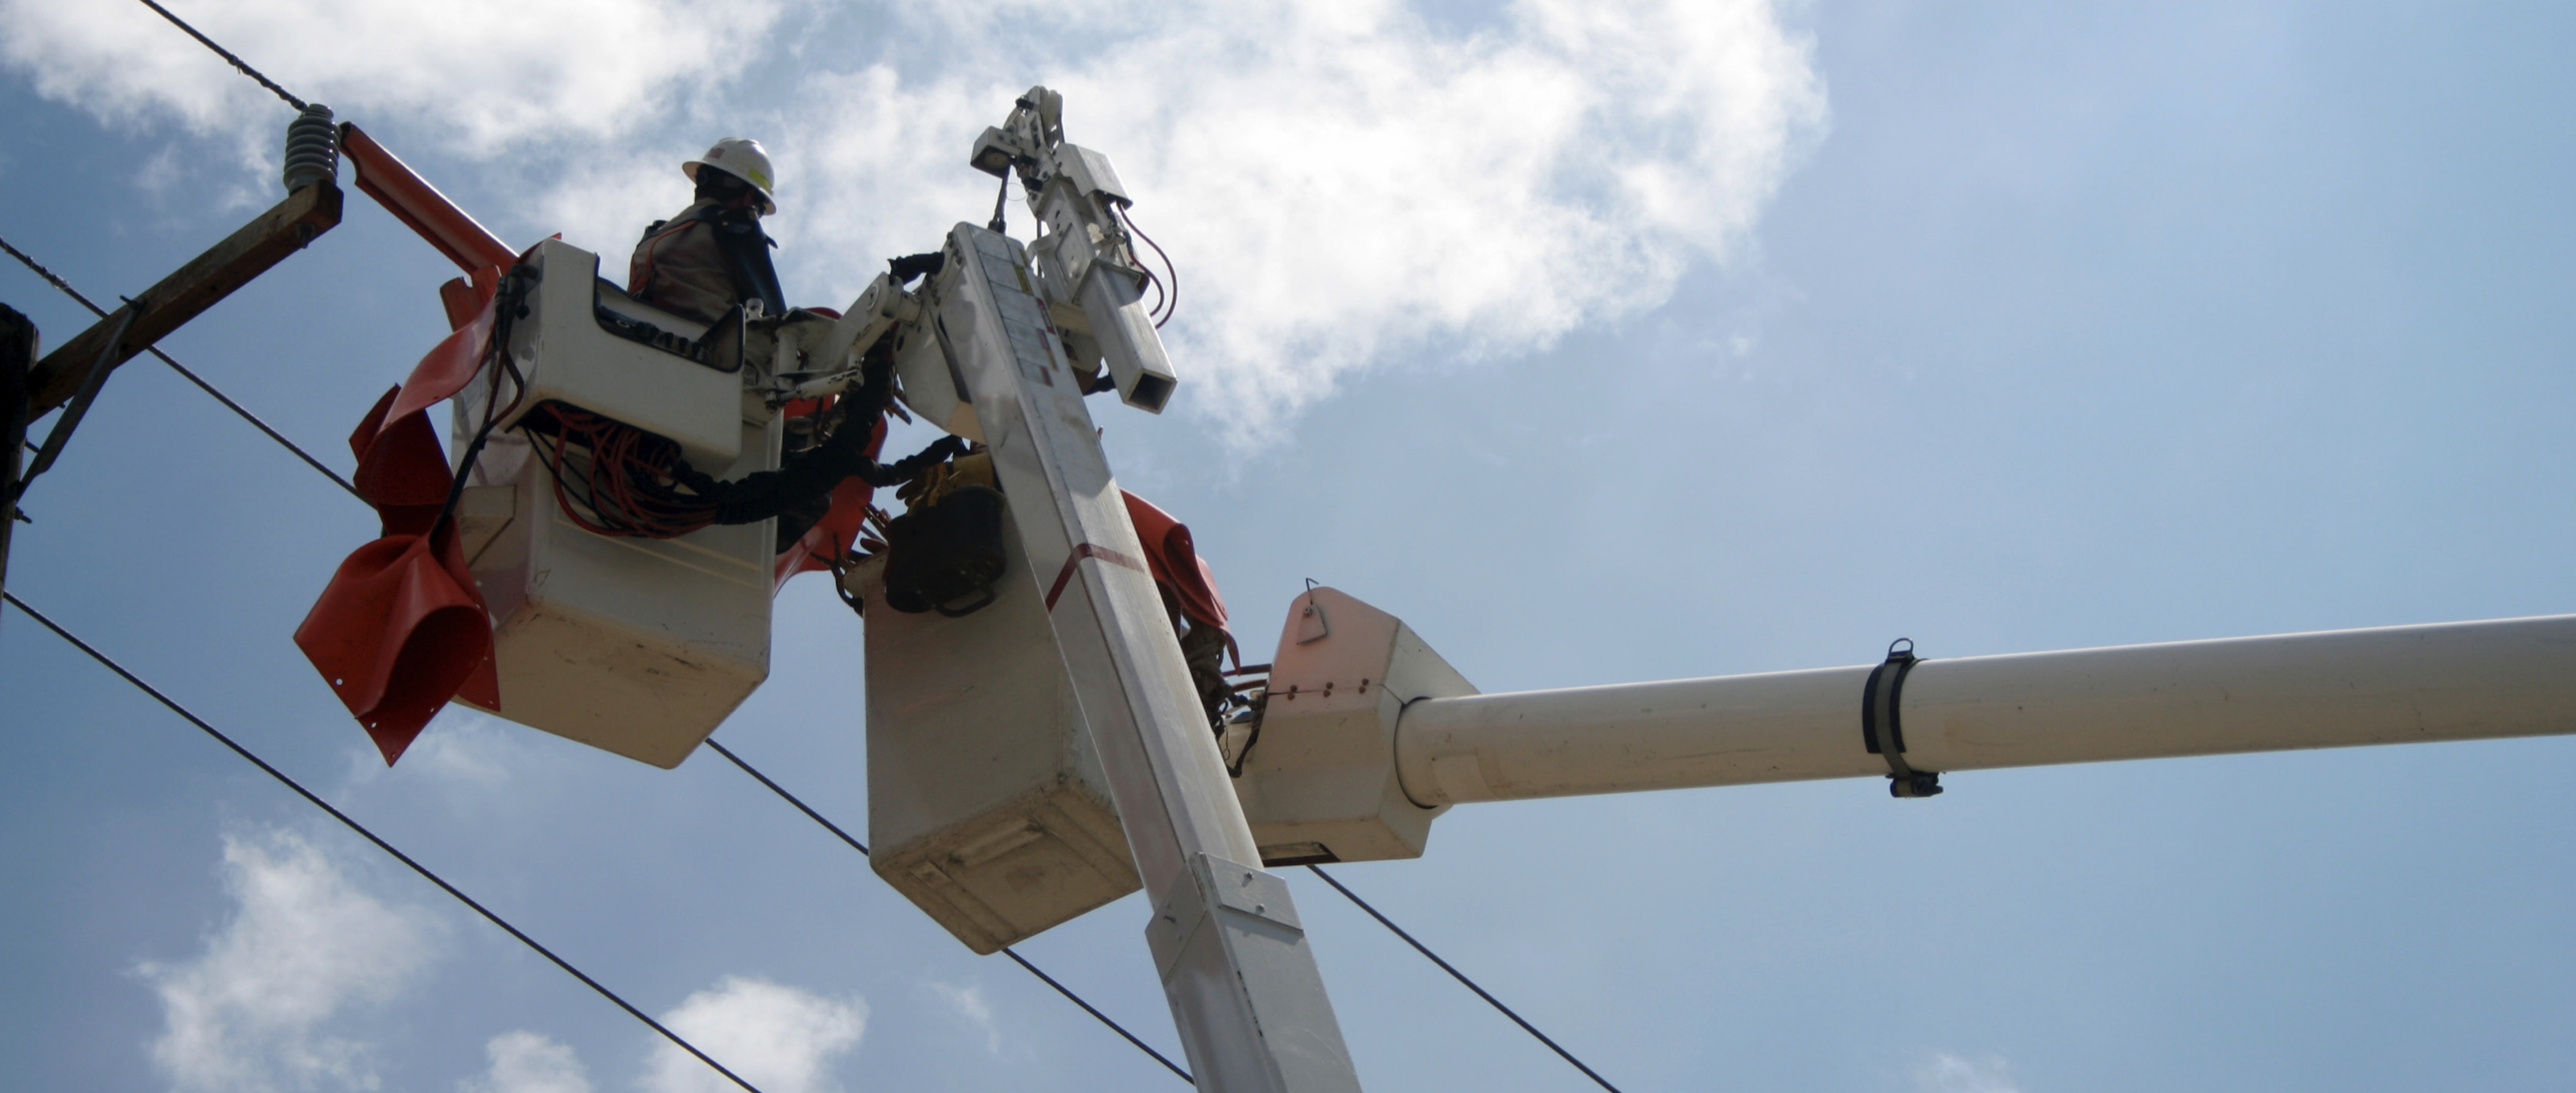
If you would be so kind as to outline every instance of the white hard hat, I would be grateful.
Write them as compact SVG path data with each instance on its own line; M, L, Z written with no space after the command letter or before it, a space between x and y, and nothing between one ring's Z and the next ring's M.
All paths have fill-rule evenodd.
M756 140L745 138L726 138L718 141L698 160L683 163L683 172L694 182L701 167L711 167L749 182L760 195L764 214L775 214L773 169L767 153Z

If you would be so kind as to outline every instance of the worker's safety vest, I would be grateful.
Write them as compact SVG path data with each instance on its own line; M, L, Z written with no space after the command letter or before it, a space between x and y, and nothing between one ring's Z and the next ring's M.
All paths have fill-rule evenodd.
M758 299L768 315L784 314L787 309L768 250L774 244L761 230L756 216L748 209L724 209L711 202L698 202L670 220L648 226L631 259L628 291L648 304L700 322L713 323L734 305Z

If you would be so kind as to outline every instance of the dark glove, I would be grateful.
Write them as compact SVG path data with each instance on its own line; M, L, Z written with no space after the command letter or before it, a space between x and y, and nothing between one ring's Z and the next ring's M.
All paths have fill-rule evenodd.
M882 487L914 479L930 467L966 453L968 443L960 437L949 435L941 437L916 454L879 469L883 477L869 476L870 485Z
M863 444L827 443L789 456L780 470L756 472L737 481L717 484L717 524L731 525L757 522L792 510L830 492L840 481L854 474L865 475L879 468L864 455ZM867 428L851 430L865 435Z
M716 500L716 523L730 525L749 523L790 512L826 494L846 478L856 476L879 488L915 478L929 467L964 453L968 444L961 438L945 435L916 454L890 465L881 465L864 454L867 439L873 432L873 419L848 419L819 446L790 455L780 469L755 473L735 482L714 482L692 471L695 480L683 483Z
M945 257L942 252L932 252L889 259L890 272L898 284L906 284L918 277L926 275L935 276L944 269Z

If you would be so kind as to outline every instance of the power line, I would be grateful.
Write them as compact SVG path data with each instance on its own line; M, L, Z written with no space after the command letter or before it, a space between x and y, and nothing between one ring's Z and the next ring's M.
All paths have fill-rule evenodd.
M16 599L8 594L8 600L225 743L494 921L748 1090L748 1084L551 953L290 780ZM1322 870L1309 866L1318 876L1605 1089L1618 1093L1615 1087ZM149 351L355 496L357 492L348 482L237 403L154 347ZM139 0L301 113L308 104L153 0ZM1192 1075L1006 946L1003 953L1183 1079L1195 1085ZM859 841L711 738L706 744L865 856L869 850ZM1 241L9 253L103 318L106 313L23 253ZM1174 270L1173 298L1165 303L1176 303L1177 276ZM1146 242L1160 255L1162 250L1147 237Z
M352 484L308 452L197 374L180 364L156 345L147 347L147 351L253 426L284 447L353 496L359 496ZM1 237L0 247L41 278L101 318L109 314L58 275Z
M143 4L220 56L238 70L256 81L301 113L307 108L307 103L268 78L235 55L153 0L140 0Z
M397 848L77 636L11 593L0 592L2 598L226 747L532 949L749 1093L759 1093L758 1089L677 1034Z
M181 366L154 346L150 351L175 370L192 381L278 443L296 454L309 464L354 496L358 496L353 487L345 480L315 459L292 441L284 436L195 374ZM1006 955L1097 1019L1180 1077L1185 1081L1194 1082L1192 1076L1161 1053L1137 1037L1114 1020L1110 1018L1059 982L1013 951L1004 949ZM814 810L792 794L717 742L709 739L708 744L727 759L755 778L779 796L793 805L809 817L863 855L868 853L866 846L835 824ZM0 239L0 248L5 250L36 274L92 311L101 315L105 314L96 305L61 278L23 252L11 245L4 239ZM100 655L86 645L70 635L20 603L19 605L65 638L89 652L95 657ZM211 733L215 731L176 706L164 697L163 702ZM161 698L159 694L127 673L127 678L154 694L155 698ZM266 769L270 769L272 774L276 772L245 751L241 753ZM567 970L580 977L587 983L592 981L568 965L564 965ZM102 662L107 664L121 674L125 674L122 669L101 657ZM308 794L307 796L326 809L331 807ZM388 852L402 858L400 853L385 845ZM450 889L460 899L464 899L472 906L472 901ZM504 923L500 923L504 929L509 929L514 935L518 932ZM230 740L217 734L229 746L233 746ZM709 1065L724 1069L711 1060L707 1060ZM599 988L596 983L591 983L596 988L607 994L604 988ZM612 993L611 998L624 1005L623 1001L617 999ZM298 792L304 792L300 786L295 786ZM694 1048L689 1048L693 1054L698 1054ZM10 602L17 602L13 595ZM239 747L235 745L235 751L241 751ZM475 905L477 910L481 910L480 905ZM700 1053L701 1060L707 1058ZM650 1024L651 1018L644 1018ZM432 881L437 881L436 877L432 876ZM523 940L527 940L524 935L520 935ZM634 1012L632 1007L628 1007L630 1012ZM686 1043L682 1041L682 1046L687 1047ZM404 858L408 865L410 859ZM547 953L551 960L553 954ZM340 815L334 810L334 816ZM444 887L444 881L438 881ZM534 941L529 941L531 945L535 945ZM501 921L495 918L496 924ZM636 1016L642 1017L639 1011ZM656 1024L657 1030L662 1027ZM355 823L342 818L346 822ZM539 951L545 952L540 946ZM150 0L143 1L150 4ZM669 1034L665 1029L665 1036ZM290 780L289 785L294 786ZM428 875L424 869L424 875ZM726 1072L730 1078L730 1072Z
M1308 869L1360 908L1549 1048L1610 1093L1618 1093L1616 1087L1431 950L1319 867L1309 864Z
M1589 1067L1494 997L1354 893L1316 866L1308 868L1386 927L1575 1067L1611 1093L1618 1093L1617 1089ZM1194 1076L1008 946L1001 950L1005 955L1153 1059L1187 1082L1195 1084ZM358 496L354 487L299 446L191 371L180 365L157 347L151 347L148 351L266 434L354 496ZM705 744L862 855L869 855L869 850L863 843L717 741L710 739ZM106 313L62 279L5 240L0 238L0 250L5 250L38 275L102 318ZM64 637L150 693L211 733L216 732L150 688L31 609L11 595L9 599ZM623 1006L624 1002L549 952L485 910L485 915L561 965L567 970ZM216 737L281 779L286 778L218 733ZM710 1065L732 1077L731 1073L676 1037L671 1037ZM306 792L307 797L353 827L357 825ZM628 1005L629 1011L669 1036L673 1035ZM378 844L417 869L421 868L378 839ZM449 888L450 892L480 911L484 909L461 893ZM422 868L422 873L444 888L446 884ZM289 780L289 785L302 794L306 791ZM375 836L357 828L372 841ZM153 0L142 0L149 5Z
M871 853L866 846L837 825L813 809L720 743L710 738L705 741L706 745L802 812L865 857Z
M1001 952L1133 1045L1153 1058L1185 1081L1195 1085L1195 1080L1191 1074L1015 951L1006 945ZM704 743L863 855L870 854L866 846L718 742L710 738Z

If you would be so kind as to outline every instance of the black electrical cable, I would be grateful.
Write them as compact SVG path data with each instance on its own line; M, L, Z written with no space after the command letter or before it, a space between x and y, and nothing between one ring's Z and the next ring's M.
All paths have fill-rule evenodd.
M143 4L220 56L238 70L252 78L300 112L304 111L308 104L250 66L237 56L218 44L154 0L140 0Z
M1187 1083L1195 1086L1195 1079L1191 1074L1126 1030L1089 1003L1009 947L1004 947L1001 952L1029 972L1156 1060Z
M864 856L870 853L865 845L819 813L718 742L710 738L705 741L706 745L749 775Z
M0 592L1 598L213 738L462 903L745 1090L758 1093L758 1089L659 1022L362 825L183 706L12 593Z
M732 1077L731 1073L645 1016L571 966L487 911L473 901L392 848L302 788L189 713L129 673L21 602L12 595L9 599L57 633L152 695L253 762L277 777L318 805L358 830L387 851L422 873L457 897L545 955L588 984L677 1042L710 1065ZM1190 1074L1073 992L1015 952L1005 948L1004 953L1027 970L1186 1081L1195 1083ZM155 348L151 352L229 407L347 490L356 496L356 491L344 480L314 459L291 441ZM753 767L713 740L708 740L708 744L727 759L760 781L771 790L864 855L869 852L864 845ZM103 315L96 306L60 278L1 238L0 246L50 283L90 309Z
M6 600L271 775L467 905L745 1089L759 1091L708 1056L315 795L9 593L0 593ZM1309 866L1318 876L1605 1089L1619 1093L1610 1083L1319 868ZM356 497L355 488L289 439L154 346L152 354ZM1001 952L1193 1086L1193 1076L1009 947ZM308 104L153 0L139 0L301 113ZM711 738L709 746L865 856L867 847ZM1119 215L1128 228L1161 258L1169 279L1155 325L1161 328L1177 310L1178 268L1158 244L1139 229L1122 208ZM0 239L0 248L101 317L105 312L24 253ZM1006 172L990 230L1002 232L1009 178Z
M0 592L1 596L62 637L429 880L744 1089L757 1093L757 1089L674 1033L305 788L10 593ZM155 347L151 353L356 497L355 487L260 419ZM1192 1075L1007 946L1001 952L1184 1080L1195 1085ZM139 0L297 110L304 111L308 104L153 0ZM709 739L709 746L865 856L868 848L720 744ZM106 313L28 256L0 240L0 247L96 314ZM1177 303L1177 272L1158 244L1136 231L1163 259L1174 286L1166 305ZM1003 206L1007 204L1009 178L1006 172L990 230L1003 232Z
M181 365L155 345L147 351L253 426L290 451L351 495L359 496L351 483L250 411L189 369ZM109 314L62 278L0 237L0 247L41 278L102 319Z
M1001 952L1096 1019L1187 1082L1196 1084L1192 1075L1009 947L1004 947ZM870 853L865 845L718 742L708 738L705 744L864 856Z
M1431 950L1337 880L1316 866L1308 865L1308 869L1387 928L1603 1088L1614 1093L1618 1093L1616 1087Z
M1166 252L1137 226L1125 207L1121 206L1118 211L1120 218L1128 229L1147 244L1162 260L1165 270L1169 276L1169 296L1165 301L1161 317L1155 320L1154 325L1158 330L1176 313L1178 294L1178 280L1177 269Z

